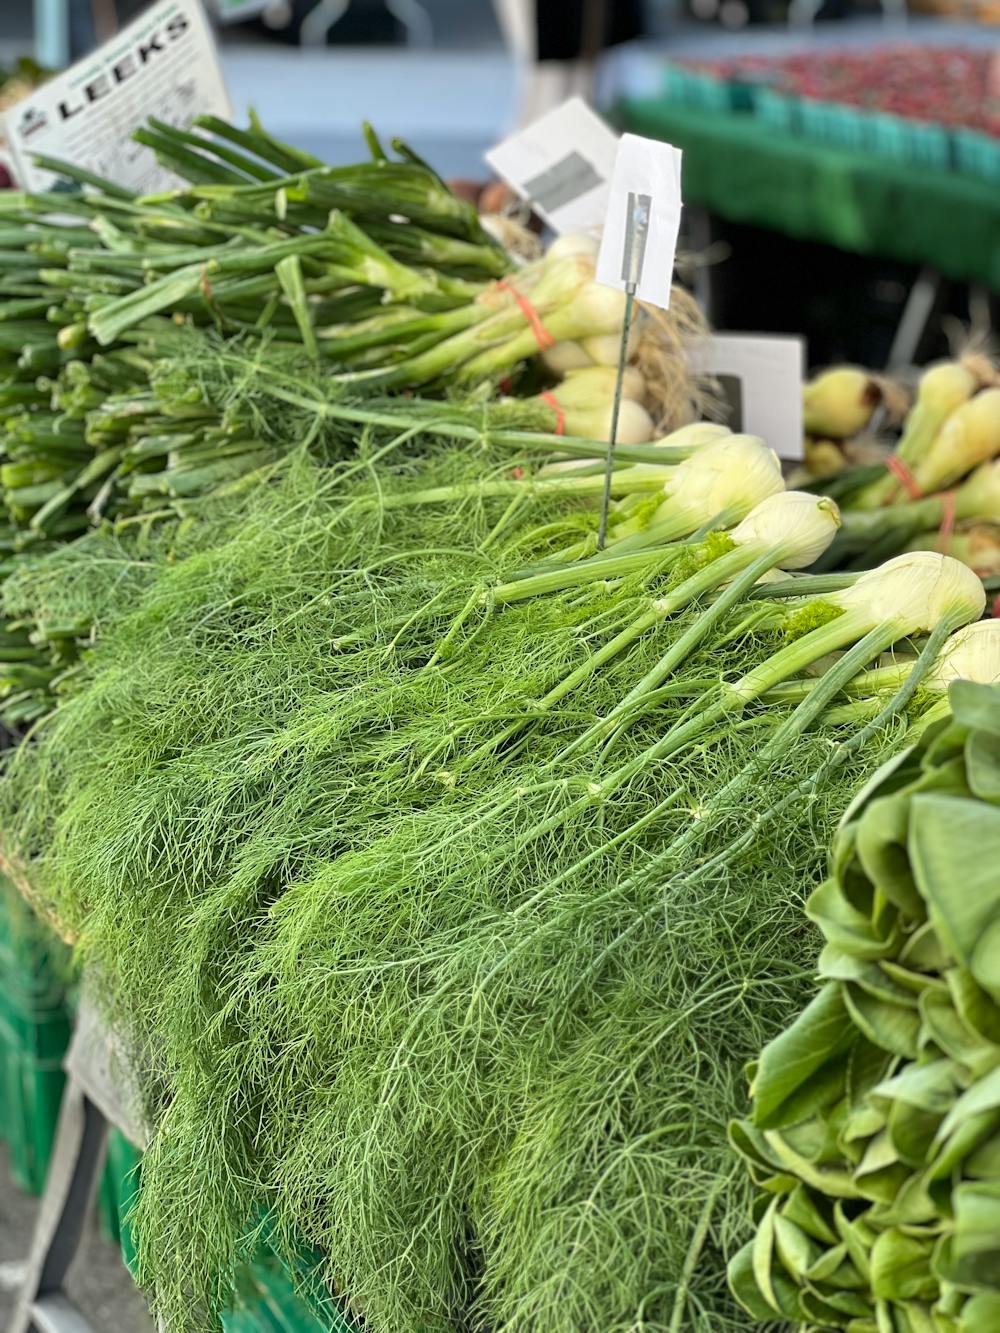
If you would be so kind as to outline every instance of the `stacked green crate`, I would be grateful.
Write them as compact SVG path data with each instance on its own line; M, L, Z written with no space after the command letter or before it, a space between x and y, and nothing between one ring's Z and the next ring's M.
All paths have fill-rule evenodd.
M258 1251L253 1263L244 1264L238 1271L232 1303L222 1320L224 1333L357 1333L356 1326L343 1315L339 1303L317 1278L317 1256L303 1252L293 1274L282 1260L265 1243ZM101 1186L100 1205L105 1231L121 1245L123 1258L130 1271L134 1272L135 1243L127 1215L139 1188L141 1155L117 1130L110 1131L107 1164Z
M68 951L34 915L10 883L0 875L0 1136L9 1146L12 1173L19 1187L36 1195L43 1187L57 1122L64 1081L62 1062L71 1032L67 1004Z

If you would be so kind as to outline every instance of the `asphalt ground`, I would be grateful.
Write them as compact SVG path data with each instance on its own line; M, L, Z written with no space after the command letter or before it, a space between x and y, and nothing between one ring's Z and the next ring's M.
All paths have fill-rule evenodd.
M68 1294L92 1325L95 1333L154 1333L154 1326L142 1297L135 1287L116 1246L100 1232L95 1208L67 1281ZM7 1148L0 1143L0 1330L5 1329L13 1313L25 1259L29 1251L38 1201L27 1197L14 1185L9 1172Z

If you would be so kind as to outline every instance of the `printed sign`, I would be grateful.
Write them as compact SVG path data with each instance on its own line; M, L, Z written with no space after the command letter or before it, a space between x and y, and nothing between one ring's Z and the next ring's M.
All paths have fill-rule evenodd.
M11 108L4 117L3 134L14 161L18 183L30 190L49 190L59 181L56 174L34 165L33 153L60 158L144 194L176 186L178 178L158 165L152 151L132 141L131 133L151 116L185 129L198 114L209 113L229 117L232 113L218 61L213 36L200 0L160 0L108 42Z
M603 225L607 207L608 183L613 169L618 143L618 137L582 99L575 96L485 153L487 163L559 234L581 231L596 231Z
M691 367L695 372L714 376L719 382L727 412L724 421L735 431L760 436L784 460L800 460L803 456L802 386L805 368L805 345L801 338L791 336L718 334L692 343L690 350Z
M620 139L609 191L608 207L596 272L598 282L623 289L632 286L638 298L665 309L669 307L674 264L681 212L681 151L670 145L626 133Z

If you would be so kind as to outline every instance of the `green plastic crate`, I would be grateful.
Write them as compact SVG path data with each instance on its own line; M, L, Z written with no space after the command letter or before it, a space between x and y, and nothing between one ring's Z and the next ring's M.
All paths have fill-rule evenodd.
M239 1268L232 1305L222 1318L224 1333L357 1333L356 1327L344 1317L335 1298L328 1293L315 1275L316 1257L304 1253L294 1277L270 1247L264 1244L254 1261ZM120 1245L126 1268L135 1275L136 1247L128 1217L141 1181L141 1153L116 1130L109 1133L107 1161L98 1199L102 1228L111 1240Z
M338 1310L333 1299L319 1293L306 1274L295 1281L285 1265L274 1253L265 1250L253 1263L243 1267L238 1276L233 1304L222 1320L224 1333L357 1333L357 1327Z
M72 1032L66 1004L67 951L34 915L7 880L0 878L0 1136L9 1146L12 1172L19 1187L35 1195L44 1187L65 1079L61 1064Z
M9 1147L11 1172L18 1186L28 1194L39 1195L44 1186L53 1144L65 1079L60 1060L40 1060L10 1044L0 1035L0 1135Z

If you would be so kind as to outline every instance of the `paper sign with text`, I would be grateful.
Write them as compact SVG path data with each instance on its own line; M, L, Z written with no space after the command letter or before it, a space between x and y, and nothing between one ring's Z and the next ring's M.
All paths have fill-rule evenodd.
M560 234L597 230L604 224L608 195L608 184L616 156L618 137L582 99L575 96L485 153L486 161L511 188L529 202L542 219Z
M633 280L637 297L665 309L669 307L674 264L681 213L681 151L668 144L625 133L620 139L611 181L606 218L596 272L598 282L624 290Z
M759 436L784 460L801 460L804 454L803 431L802 387L805 369L805 345L801 338L791 336L718 334L692 343L689 350L692 370L718 379L726 410L724 420L733 430Z
M152 116L185 129L199 113L231 117L231 107L220 69L213 37L201 0L160 0L109 41L12 107L3 118L3 134L15 164L18 183L29 190L51 189L59 176L34 164L33 153L59 158L144 194L178 185L177 176L158 165L152 151L132 141L130 134Z

